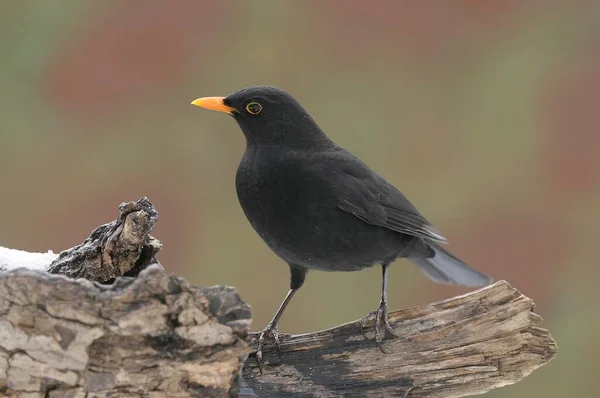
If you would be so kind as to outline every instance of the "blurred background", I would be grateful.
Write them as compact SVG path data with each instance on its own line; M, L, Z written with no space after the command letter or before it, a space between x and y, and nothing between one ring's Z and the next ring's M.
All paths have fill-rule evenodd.
M294 94L334 141L352 151L403 191L451 242L450 250L496 279L505 279L534 300L561 349L556 359L518 384L491 392L489 397L588 397L597 384L594 364L600 353L597 279L600 275L597 250L600 203L600 1L471 1L436 2L264 1L153 1L3 0L0 7L0 245L32 251L63 250L80 242L98 225L115 219L119 203L148 196L161 214L154 235L165 245L158 257L167 269L201 285L234 285L253 309L253 329L263 329L288 290L289 270L261 241L244 217L235 195L234 176L246 142L233 119L191 106L189 101L202 96L226 95L250 84L276 85ZM282 319L280 331L290 333L315 331L359 318L375 308L379 302L380 268L351 273L312 272ZM464 293L467 289L435 285L405 260L392 266L389 292L391 309L418 305Z

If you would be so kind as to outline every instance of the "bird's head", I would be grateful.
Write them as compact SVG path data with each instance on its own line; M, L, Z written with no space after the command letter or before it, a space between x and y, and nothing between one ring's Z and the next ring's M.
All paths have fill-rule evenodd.
M266 86L253 86L238 91L226 97L205 97L194 100L192 104L204 108L226 113L234 117L246 137L249 144L276 144L290 146L310 146L331 143L325 135L306 111L290 94L278 88Z

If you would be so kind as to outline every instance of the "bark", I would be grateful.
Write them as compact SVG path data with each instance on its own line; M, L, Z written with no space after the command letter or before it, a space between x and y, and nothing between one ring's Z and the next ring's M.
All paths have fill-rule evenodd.
M0 391L4 397L89 397L184 397L236 395L239 388L239 374L244 361L250 351L247 335L251 318L249 305L242 303L234 288L220 287L203 288L192 286L182 278L167 275L155 257L162 244L149 234L156 223L158 214L149 200L144 198L137 201L121 204L116 221L97 227L83 243L57 255L51 253L30 253L0 247L0 287Z
M63 252L48 266L48 272L67 276L71 278L83 278L94 281L103 282L109 282L120 276L135 276L148 265L157 263L155 255L162 247L159 241L149 235L156 223L158 214L151 202L146 197L134 202L120 204L118 218L113 222L99 226L91 234L82 244Z
M33 398L84 397L148 397L157 398L211 396L227 396L236 392L240 369L250 349L246 337L251 318L249 306L242 302L234 289L221 287L201 288L192 286L181 278L167 276L159 266L150 266L136 278L125 277L108 286L81 279L73 280L39 271L23 269L6 272L0 278L0 391L4 396Z
M320 332L294 336L280 335L282 356L279 360L275 347L271 345L264 349L263 376L259 372L255 360L250 357L242 371L248 390L241 390L247 396L270 394L280 397L362 396L439 397L457 397L481 394L492 389L518 382L534 370L550 361L557 354L557 346L547 330L540 328L542 318L533 312L535 303L504 281L499 282L468 294L431 304L390 313L390 323L400 338L385 339L384 343L385 355L377 348L371 327L367 326L365 338L357 321Z
M0 332L0 395L10 397L36 398L77 397L141 397L258 396L297 397L366 396L453 397L479 394L520 380L555 356L558 348L547 330L540 328L541 318L533 312L533 302L503 281L463 296L432 304L390 313L390 320L400 338L384 340L385 355L378 350L373 339L372 327L366 327L366 338L355 321L329 330L296 336L282 335L282 360L278 357L272 344L265 347L264 374L260 375L252 351L249 331L251 315L249 306L240 299L233 287L197 287L176 276L168 276L155 258L162 245L149 234L157 221L157 211L145 197L138 201L122 204L116 221L97 227L82 244L56 255L52 253L30 253L0 247Z
M85 278L91 281L106 283L112 282L117 276L135 276L146 267L152 264L158 264L155 255L162 247L161 243L149 234L157 222L158 214L153 205L146 197L134 202L122 203L119 207L119 214L115 221L97 227L83 243L56 255L50 250L46 253L33 253L0 247L0 272L24 267L30 269L44 270L54 274L59 274L74 278Z

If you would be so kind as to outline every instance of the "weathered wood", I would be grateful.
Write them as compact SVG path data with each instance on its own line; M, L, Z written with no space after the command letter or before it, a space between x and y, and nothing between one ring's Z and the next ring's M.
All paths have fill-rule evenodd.
M246 339L251 317L249 306L242 302L234 289L221 287L201 288L193 286L180 278L166 275L159 266L151 266L135 278L125 277L108 286L81 279L75 280L42 272L24 269L8 271L0 275L0 392L2 396L26 398L142 397L163 398L234 395L238 386L239 371L250 349Z
M254 357L246 359L251 350L249 340L250 310L232 288L220 287L205 288L196 287L175 276L167 276L155 257L162 245L149 234L157 221L157 212L145 197L138 201L120 205L118 219L95 229L83 243L56 256L52 253L32 253L0 248L0 294L0 396L25 398L98 398L236 396L242 383L241 396L264 397L392 396L425 397L457 397L482 393L494 388L517 382L556 356L556 344L546 330L539 328L542 319L533 312L533 302L503 281L463 296L432 304L390 313L390 320L400 337L383 342L388 354L381 353L375 345L370 327L365 338L356 322L319 332L295 336L281 335L283 358L278 360L274 345L265 345L264 375L260 375Z
M134 276L149 265L158 263L154 255L163 247L159 241L149 235L156 223L158 214L153 205L146 197L134 202L120 204L118 218L114 221L97 227L82 244L62 252L49 266L47 271L53 274L59 274L74 278L83 278L104 283L109 282L120 276Z
M390 322L400 337L383 341L387 354L381 353L374 342L372 328L366 328L368 340L363 337L358 323L354 322L320 332L293 336L281 335L282 360L278 358L276 348L271 344L263 349L264 356L263 375L260 375L254 356L248 359L243 369L244 385L243 396L311 397L344 396L457 397L480 394L495 388L515 383L552 359L557 354L557 346L547 330L539 328L542 318L533 312L534 306L532 301L503 280L471 293L428 305L397 311L390 314Z
M202 288L192 286L181 278L167 276L154 256L161 247L160 242L149 235L156 222L157 212L145 197L135 202L121 204L116 221L97 227L83 243L56 256L51 253L32 253L2 248L0 283L0 395L19 398L166 397L230 396L237 394L241 366L250 351L247 335L251 319L249 307L241 301L234 289L222 287Z
M155 256L162 247L161 243L149 234L157 222L158 214L153 205L146 197L134 202L122 203L119 207L119 213L116 220L100 226L93 230L89 237L81 244L62 252L58 255L50 251L46 253L31 253L19 250L0 247L0 272L6 271L23 267L30 269L43 270L55 274L59 274L74 278L85 278L89 280L105 283L110 283L118 276L134 276L151 264L159 264Z

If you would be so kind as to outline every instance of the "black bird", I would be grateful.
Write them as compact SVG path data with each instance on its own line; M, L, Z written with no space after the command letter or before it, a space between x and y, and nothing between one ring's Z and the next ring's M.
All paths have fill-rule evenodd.
M311 269L326 271L355 271L378 264L382 265L383 277L381 301L378 308L362 319L363 328L369 316L374 316L376 342L380 348L386 330L396 336L388 321L387 284L389 265L397 258L408 258L435 282L471 286L481 286L491 283L492 279L470 267L440 246L447 241L417 210L402 193L357 158L330 140L301 105L289 94L281 89L265 86L256 86L243 89L225 97L206 97L192 101L193 105L230 114L236 120L245 136L247 147L237 170L236 187L239 201L248 220L270 249L288 264L291 274L290 290L272 320L260 334L257 353L260 366L264 338L269 335L273 337L279 350L278 327L279 319L296 291L303 285L307 271Z

